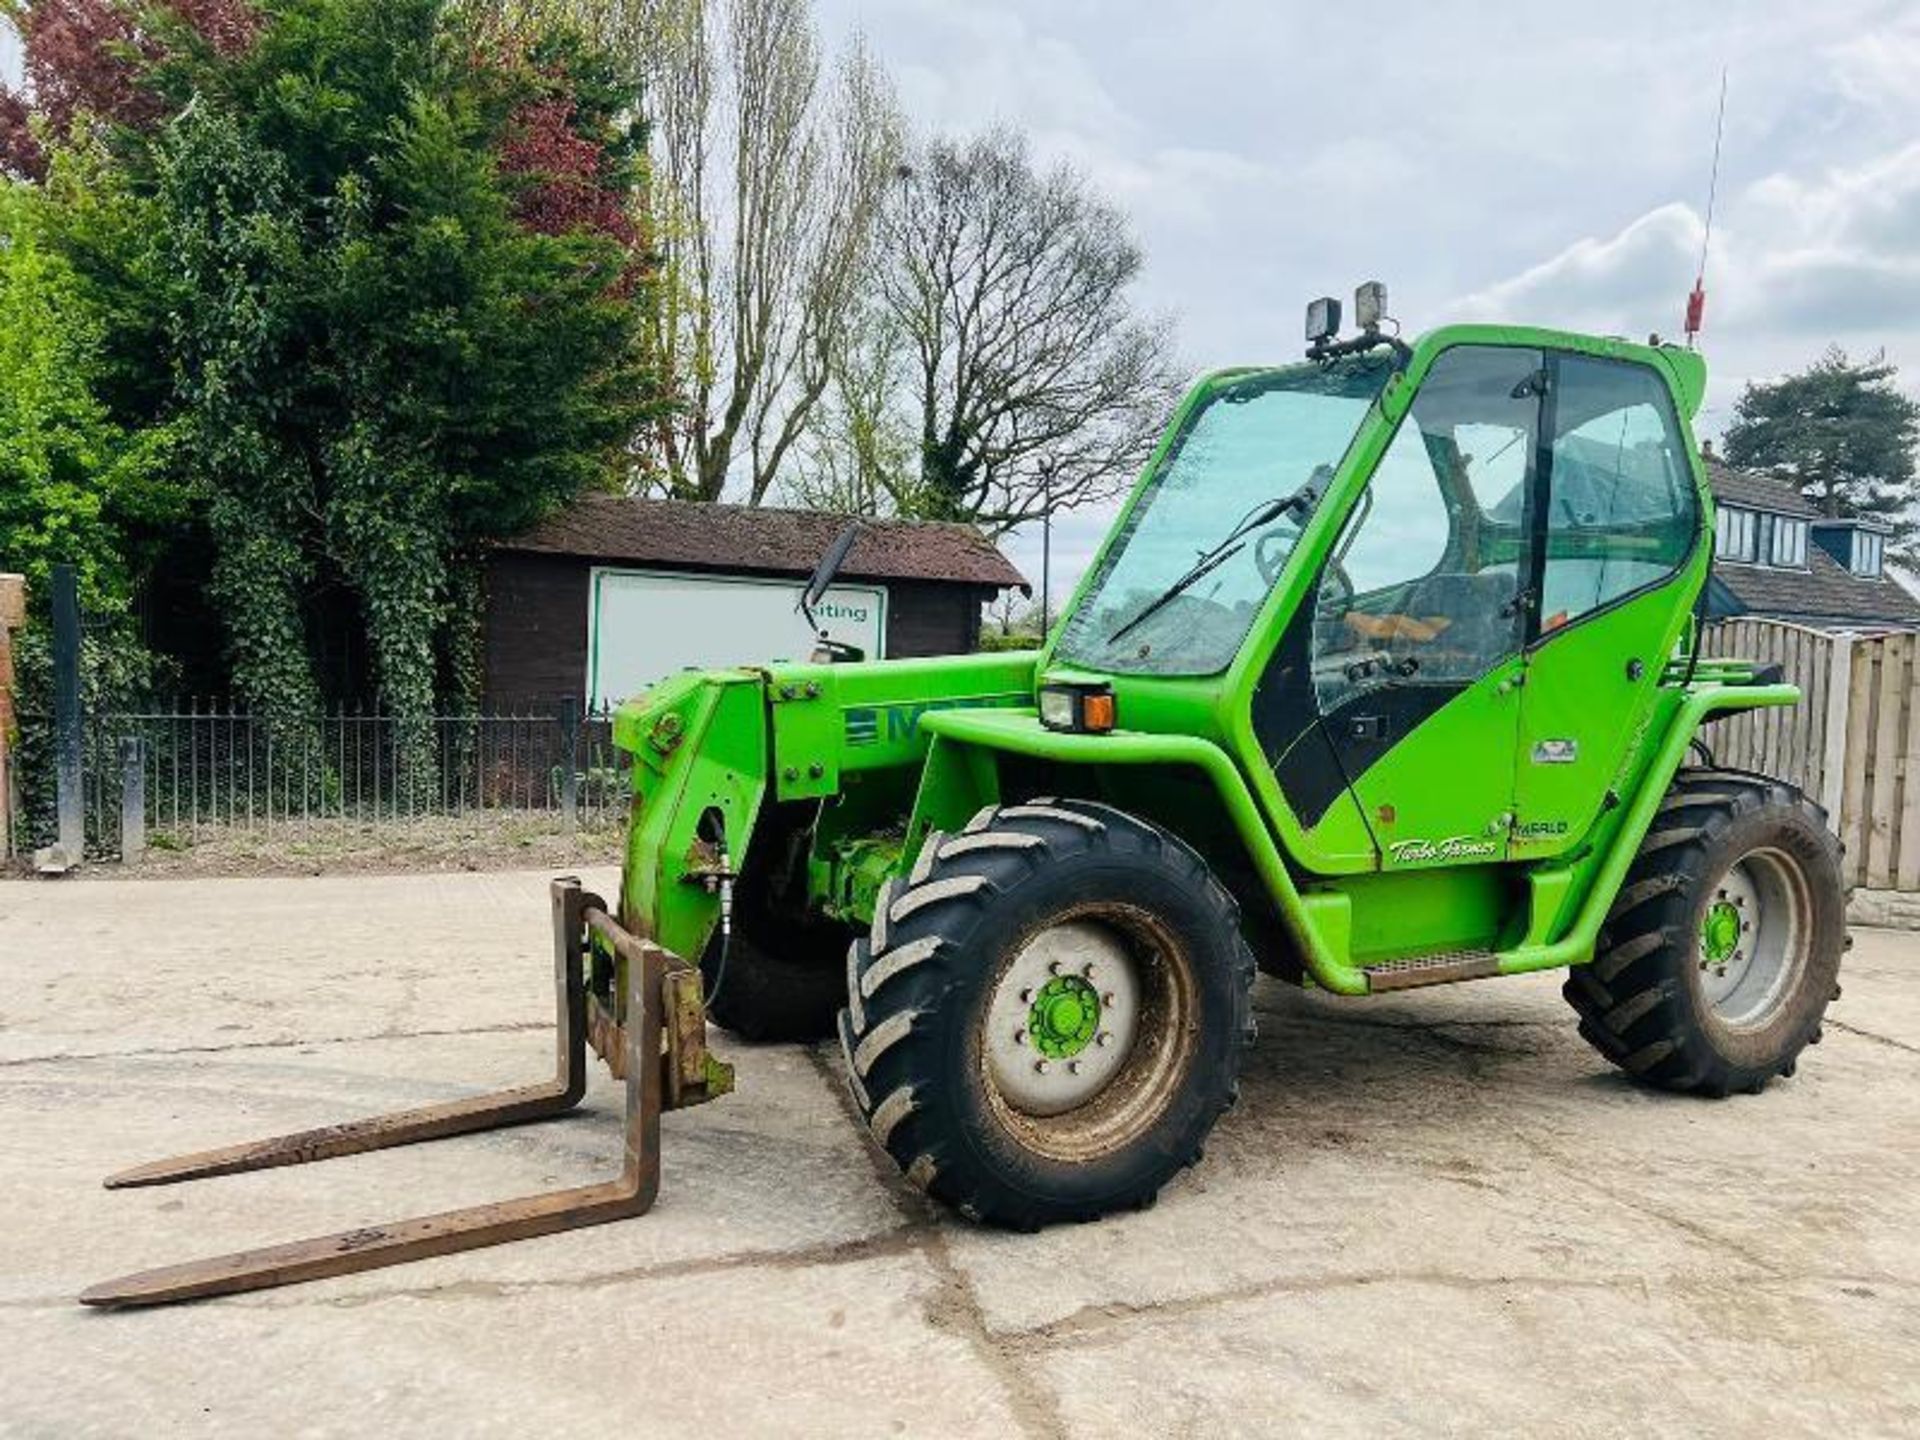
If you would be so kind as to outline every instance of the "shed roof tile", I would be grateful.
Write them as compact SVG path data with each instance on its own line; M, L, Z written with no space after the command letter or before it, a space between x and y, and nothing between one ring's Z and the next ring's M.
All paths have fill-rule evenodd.
M555 554L628 564L808 575L850 518L828 512L586 494L555 515L494 548L511 552ZM976 527L960 523L868 519L841 572L847 578L947 581L1002 588L1029 588L1024 577Z

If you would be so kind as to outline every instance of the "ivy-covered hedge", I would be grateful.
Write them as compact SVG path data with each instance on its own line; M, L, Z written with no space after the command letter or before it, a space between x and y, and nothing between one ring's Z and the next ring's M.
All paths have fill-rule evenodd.
M642 343L652 294L644 235L644 144L636 84L611 54L549 20L504 21L495 7L428 0L172 0L162 9L121 0L30 0L18 9L33 94L0 104L0 163L16 174L0 191L0 238L30 236L29 248L0 248L0 285L26 286L39 319L7 302L0 332L0 565L74 559L88 575L90 609L123 607L148 575L192 546L222 630L232 692L261 714L312 715L325 698L306 634L314 595L346 587L364 630L373 683L392 712L423 717L473 684L474 561L490 538L515 531L584 488L617 484L634 438L664 405Z

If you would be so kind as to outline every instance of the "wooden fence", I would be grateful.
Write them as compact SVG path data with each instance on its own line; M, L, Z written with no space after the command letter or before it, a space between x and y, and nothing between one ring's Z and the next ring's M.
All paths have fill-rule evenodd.
M1719 762L1778 776L1797 785L1823 804L1845 845L1848 880L1868 889L1920 891L1920 637L1909 633L1849 638L1773 620L1737 619L1708 626L1703 653L1782 665L1785 679L1800 686L1805 697L1800 706L1750 712L1710 726L1703 736Z

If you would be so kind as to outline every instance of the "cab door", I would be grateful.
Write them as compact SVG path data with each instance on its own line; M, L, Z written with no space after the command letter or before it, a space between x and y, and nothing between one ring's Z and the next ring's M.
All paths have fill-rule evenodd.
M1531 349L1461 345L1436 358L1320 574L1314 605L1304 608L1276 658L1277 667L1304 649L1299 701L1311 703L1317 722L1288 745L1276 764L1276 778L1307 832L1306 864L1313 865L1318 813L1340 817L1329 796L1344 786L1369 830L1376 865L1389 869L1505 859L1512 815L1528 610L1526 578L1540 419L1542 353Z
M1541 418L1547 443L1539 518L1539 589L1527 647L1517 762L1512 853L1516 858L1547 859L1579 844L1619 783L1620 772L1651 714L1659 679L1690 609L1693 568L1686 563L1702 540L1702 517L1694 467L1664 378L1646 364L1566 353L1549 355Z

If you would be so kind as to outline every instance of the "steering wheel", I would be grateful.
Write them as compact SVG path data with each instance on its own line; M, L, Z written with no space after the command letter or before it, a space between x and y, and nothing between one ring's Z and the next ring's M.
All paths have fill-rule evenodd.
M1254 559L1264 585L1269 588L1276 582L1280 572L1290 556L1297 533L1271 530L1260 536L1255 546Z

